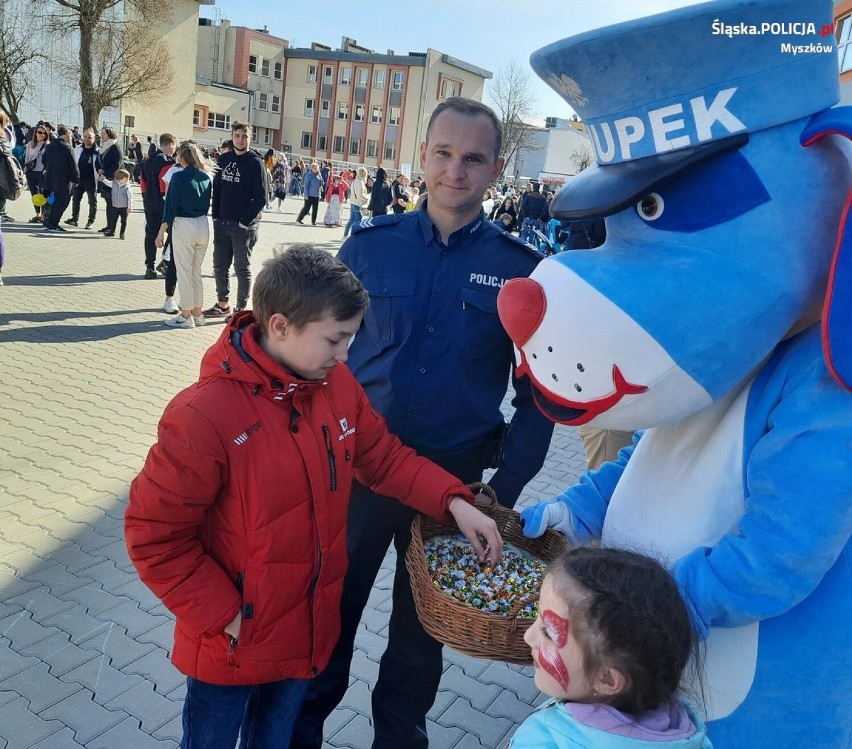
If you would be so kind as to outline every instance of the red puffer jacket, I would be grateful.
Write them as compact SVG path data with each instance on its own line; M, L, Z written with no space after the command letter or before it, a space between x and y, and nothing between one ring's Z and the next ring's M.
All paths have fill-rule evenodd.
M141 578L177 617L173 663L183 673L214 684L249 684L315 676L325 668L339 634L339 606L346 565L346 520L353 473L365 485L448 522L448 497L459 494L472 502L472 495L457 479L405 447L390 433L347 367L338 365L321 381L297 380L266 355L256 340L258 328L248 312L235 316L216 344L205 355L199 382L178 394L166 408L144 467L131 486L124 526L129 554ZM229 639L223 630L243 607L239 642L229 653Z

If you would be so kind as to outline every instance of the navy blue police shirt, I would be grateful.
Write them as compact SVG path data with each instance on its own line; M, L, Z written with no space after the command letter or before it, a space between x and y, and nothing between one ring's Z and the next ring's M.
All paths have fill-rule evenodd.
M347 363L393 434L425 456L436 458L476 449L504 422L500 407L512 375L515 393L514 412L495 474L489 482L502 505L513 506L523 488L542 467L554 427L534 405L528 379L515 379L513 346L497 315L497 293L508 279L529 276L543 255L485 219L484 214L449 237L446 245L424 209L407 213L378 216L357 224L337 255L361 281L370 295L370 306L350 348Z

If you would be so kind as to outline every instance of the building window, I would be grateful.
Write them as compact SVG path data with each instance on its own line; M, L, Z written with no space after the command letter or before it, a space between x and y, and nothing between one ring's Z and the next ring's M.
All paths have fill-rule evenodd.
M268 93L258 93L258 109L261 111L267 111L268 107Z
M385 87L386 71L384 70L376 70L374 73L373 87L377 89L382 89Z
M310 149L312 144L312 133L304 131L303 130L301 140L301 149Z
M376 157L378 152L378 141L373 139L367 139L366 146L366 157Z
M361 143L361 138L350 138L350 146L349 155L356 156L360 155Z
M372 106L371 113L371 123L376 124L381 124L382 120L382 110L380 106Z
M392 106L389 109L388 125L398 125L400 121L400 108Z
M333 138L333 146L332 151L335 153L344 153L344 136L336 135Z
M353 120L356 122L363 122L364 118L364 105L356 104L354 110L354 115Z
M274 63L274 78L278 80L282 80L282 64L280 61Z
M272 98L271 111L276 113L280 111L280 97L276 95L273 95Z
M265 77L270 77L270 59L261 58L261 75Z
M248 69L249 73L257 73L257 67L258 59L256 55L250 55L249 58Z
M201 110L197 109L193 109L193 126L201 126Z
M340 85L347 86L351 85L352 71L352 67L341 67L340 72Z
M838 58L841 73L852 69L852 37L852 14L847 14L836 21L836 36L838 48Z
M322 100L321 103L320 117L325 118L330 118L330 108L331 102L328 100Z
M395 143L386 141L384 145L384 159L395 159Z
M366 88L367 86L369 70L365 68L359 68L357 71L358 78L357 82L357 86L361 88Z
M271 138L271 130L268 128L264 128L264 137L263 141L266 145L270 144Z
M439 99L445 99L462 95L461 94L461 82L441 75L440 77L439 90Z
M325 66L323 74L323 84L329 84L333 83L333 68L330 66Z
M224 129L230 129L230 115L208 112L207 119L207 125L209 128Z
M307 75L306 80L310 83L315 83L317 79L317 65L307 65Z
M309 117L314 117L315 101L312 97L307 99L305 99L304 116Z
M392 74L392 90L402 90L403 86L404 78L404 73L401 71L394 71Z
M344 120L348 119L348 112L349 108L347 102L338 102L337 111L337 119Z
M327 151L327 135L323 134L319 134L317 138L317 151Z

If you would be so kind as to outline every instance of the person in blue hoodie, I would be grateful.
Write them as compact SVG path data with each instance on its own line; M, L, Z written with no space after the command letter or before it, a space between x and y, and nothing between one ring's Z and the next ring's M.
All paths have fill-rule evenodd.
M557 558L549 567L543 581L539 601L539 616L524 636L532 651L537 688L554 698L537 709L518 728L506 749L713 749L704 726L692 706L679 698L678 691L685 667L695 657L693 673L700 673L696 641L688 612L673 578L656 560L623 549L578 547Z

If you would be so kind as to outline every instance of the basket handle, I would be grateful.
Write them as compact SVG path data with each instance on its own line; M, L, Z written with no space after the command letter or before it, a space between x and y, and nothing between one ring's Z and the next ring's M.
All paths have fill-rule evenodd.
M480 481L467 484L467 488L475 495L474 506L479 507L492 508L496 506L498 502L495 490L489 485ZM486 495L488 501L477 499L480 494Z

